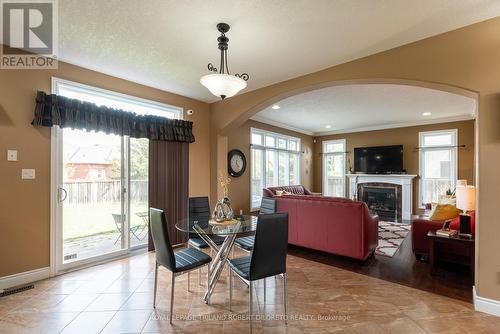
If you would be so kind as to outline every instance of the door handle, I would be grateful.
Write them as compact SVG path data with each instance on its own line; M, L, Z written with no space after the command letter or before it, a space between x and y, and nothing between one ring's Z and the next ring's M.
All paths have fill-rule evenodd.
M59 202L61 203L66 200L67 196L67 192L64 188L60 187L59 189L60 191ZM64 194L64 197L60 196L63 194Z

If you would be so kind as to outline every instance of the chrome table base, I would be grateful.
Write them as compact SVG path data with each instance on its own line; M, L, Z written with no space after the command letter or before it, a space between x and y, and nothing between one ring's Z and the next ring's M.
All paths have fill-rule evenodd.
M204 241L217 253L210 266L207 282L207 288L206 292L204 296L204 300L206 304L210 304L210 297L213 292L222 272L223 269L228 259L235 240L238 234L230 234L226 236L223 242L220 247L216 245L208 235L204 231L204 230L197 225L194 225L193 228Z

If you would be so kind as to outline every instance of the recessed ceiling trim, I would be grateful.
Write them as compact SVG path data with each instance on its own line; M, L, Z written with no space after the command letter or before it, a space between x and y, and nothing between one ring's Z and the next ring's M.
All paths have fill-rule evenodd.
M294 127L280 122L269 120L265 118L256 115L251 118L251 119L255 121L285 129L289 130L308 135L313 136L314 134L313 132Z
M313 136L323 136L348 133L361 132L381 130L388 129L408 127L435 124L454 122L460 121L473 120L475 119L475 115L462 115L460 116L432 119L413 121L391 124L377 125L365 127L349 129L345 129L330 131L321 132L317 132L313 133ZM268 121L263 121L261 122L265 123Z

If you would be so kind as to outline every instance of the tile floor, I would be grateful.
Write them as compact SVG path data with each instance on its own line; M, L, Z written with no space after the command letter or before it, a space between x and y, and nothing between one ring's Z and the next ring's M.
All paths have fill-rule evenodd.
M154 254L149 253L66 274L39 282L34 289L0 299L0 333L204 333L249 333L248 321L239 319L245 317L248 309L248 289L235 279L232 314L228 309L228 295L225 278L219 283L212 298L212 305L208 306L203 303L203 287L198 286L196 273L191 275L191 292L187 292L187 274L176 279L174 322L171 326L168 320L170 273L164 269L160 270L158 305L156 311L152 309ZM292 318L285 327L283 320L272 318L283 314L281 279L267 279L267 297L264 303L262 283L258 284L253 312L262 316L253 322L253 333L443 333L500 333L500 318L475 312L471 304L377 279L301 258L288 255L288 278L289 314Z

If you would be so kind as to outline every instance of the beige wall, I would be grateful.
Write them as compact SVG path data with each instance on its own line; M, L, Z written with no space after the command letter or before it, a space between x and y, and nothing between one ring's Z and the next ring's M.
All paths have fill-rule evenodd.
M230 193L229 192L232 206L238 213L241 208L245 212L250 212L250 177L251 173L250 166L251 161L250 148L250 129L252 127L277 133L300 138L301 140L301 168L301 183L307 188L311 189L313 185L313 138L307 135L261 123L253 120L249 120L239 127L234 129L228 133L227 139L228 143L228 150L235 149L239 149L244 153L247 160L247 166L246 170L242 176L237 178L231 178Z
M465 121L399 128L373 131L350 133L316 137L315 149L317 153L314 160L314 189L318 192L322 191L322 155L318 153L322 152L322 142L326 140L339 139L346 139L346 151L349 152L345 157L350 159L352 167L354 168L354 148L361 147L391 145L403 145L403 166L407 171L408 174L419 174L419 153L416 149L419 145L419 132L449 129L458 129L458 145L466 145L466 147L458 149L458 179L467 179L469 184L474 184L474 120ZM418 200L419 180L414 178L413 199L413 212L417 212L419 203ZM346 194L348 194L348 182L346 182ZM347 160L346 161L346 170L348 169Z
M194 122L194 133L197 141L190 146L190 195L204 195L209 193L209 104L150 88L71 65L60 63L59 70L2 70L0 74L0 252L0 277L12 274L49 266L50 176L50 128L32 127L29 123L33 120L34 101L37 90L51 92L51 75L98 87L178 106L195 111L193 116L184 117ZM21 168L36 168L36 180L21 180ZM6 149L18 149L18 162L6 162Z
M212 141L219 134L224 134L231 128L238 127L255 113L287 96L316 87L332 85L344 80L355 81L366 79L376 80L383 78L398 81L409 80L422 82L429 85L437 83L451 87L459 87L479 94L479 109L477 122L479 167L478 202L476 245L476 271L475 284L479 296L500 300L500 263L498 259L500 248L498 237L500 230L498 211L500 180L498 176L498 168L500 161L500 18L493 19L350 62L243 94L211 105ZM215 158L219 153L212 145L211 160L212 167L217 166ZM215 176L212 171L212 183Z

